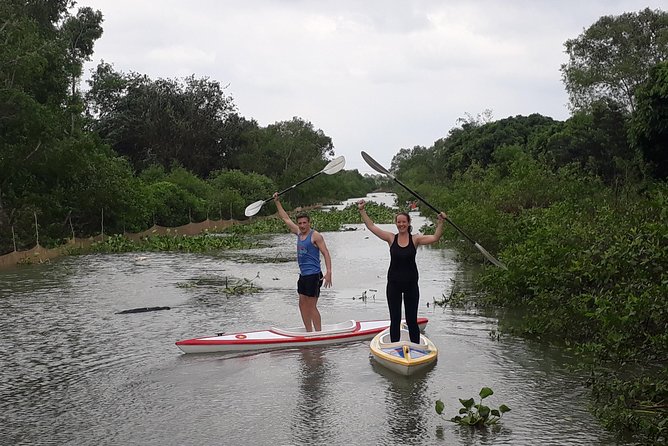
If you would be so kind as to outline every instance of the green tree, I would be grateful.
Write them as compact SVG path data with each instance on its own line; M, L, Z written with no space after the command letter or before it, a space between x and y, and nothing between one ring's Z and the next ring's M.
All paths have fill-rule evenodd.
M101 37L103 31L101 25L103 20L101 11L96 11L89 7L83 7L78 10L76 15L67 17L62 25L62 32L67 44L67 53L69 61L69 69L71 77L72 96L76 93L76 86L82 73L83 61L89 61L93 53L94 42Z
M544 138L539 138L532 149L535 156L546 161L553 167L558 168L573 163L579 164L583 169L600 177L609 184L619 180L623 183L628 183L632 176L637 178L639 174L637 151L631 148L627 141L628 113L616 102L609 100L599 100L591 104L590 109L575 112L572 117L551 132L544 134Z
M75 16L67 16L62 25L62 33L67 47L67 64L65 68L69 76L71 90L69 104L71 121L70 132L74 133L78 120L80 123L84 106L77 89L82 74L84 61L88 61L93 53L94 42L102 36L102 13L89 7L79 8Z
M67 10L75 3L68 1L32 2L10 0L0 3L0 143L0 247L4 253L11 244L11 233L14 226L19 249L34 244L34 213L38 216L43 244L71 233L65 222L71 220L75 230L95 227L100 229L98 213L111 202L96 202L87 210L82 203L93 197L110 200L120 199L125 196L124 168L107 148L94 138L72 132L73 124L79 118L80 102L70 94L76 79L71 76L77 73L83 60L91 54L93 42L99 36L101 15L86 7L73 16ZM74 23L85 20L91 33L73 40Z
M292 120L276 122L264 128L259 128L249 136L250 141L247 150L239 156L241 169L262 174L278 180L281 186L292 180L282 181L282 179L303 176L303 172L321 164L329 157L334 156L333 141L319 129L315 129L312 123L295 116Z
M98 132L119 154L128 157L135 169L141 170L156 163L168 168L174 161L201 177L207 177L212 170L228 167L229 158L238 148L238 133L230 137L225 133L238 127L225 125L229 116L235 116L235 123L239 121L234 113L235 109L232 99L224 94L223 89L218 82L207 78L196 79L193 75L182 80L160 79L154 81L144 75L133 73L127 74L116 72L111 65L103 63L98 66L89 83L90 89L87 94L92 129ZM231 147L225 146L227 142L232 143Z
M493 153L499 147L511 145L517 145L527 149L531 146L539 134L554 127L557 121L539 114L533 114L528 116L520 116L510 117L481 125L477 123L464 123L461 128L453 128L447 137L436 141L433 147L434 157L433 162L438 168L438 174L429 180L439 183L449 179L457 172L463 172L474 163L484 167L493 162Z
M570 104L573 110L587 108L597 99L608 98L620 103L630 111L634 111L636 102L635 89L647 79L649 68L660 62L668 59L668 13L647 8L637 13L625 13L618 16L603 16L575 39L567 40L564 45L570 60L561 66L563 80L570 98Z
M34 12L38 17L58 17L65 12L65 3L57 7L56 2L50 5L53 9L29 5L22 1L11 0L0 4L0 107L0 203L0 225L7 222L6 206L10 206L11 198L24 191L32 180L31 168L36 154L45 150L56 137L63 122L59 106L64 105L67 95L67 81L61 70L65 56L62 48L54 38L56 31L51 21L42 22L31 16Z
M253 172L264 175L272 179L280 189L286 188L307 176L320 170L327 164L328 158L334 155L333 142L322 130L314 128L313 124L298 117L288 121L283 121L252 131L248 135L248 144L245 150L238 157L240 169L244 171ZM323 198L322 194L327 195L322 181L317 179L289 192L286 198L290 203L302 205L312 204Z
M154 224L170 227L178 226L190 223L193 211L196 213L205 214L206 203L200 198L190 193L183 188L171 182L165 181L161 181L147 186L150 199L150 207L152 211Z
M362 197L376 188L375 180L369 176L363 176L356 170L344 170L332 175L322 175L318 182L320 184L321 196L320 201L324 203L329 203L355 197Z
M249 145L253 142L251 137L259 128L258 123L253 119L248 119L236 113L231 113L225 120L222 130L222 136L221 143L223 150L221 154L221 159L225 161L225 168L232 170L241 168L240 160L240 156L249 149Z
M270 178L253 172L247 173L237 170L232 170L228 171L217 171L212 173L209 182L217 193L215 200L211 204L214 216L217 212L223 218L240 218L244 217L243 211L247 205L253 202L271 197L276 188L275 184ZM262 209L265 213L269 212L269 206Z
M644 157L651 165L654 175L661 179L668 179L668 62L664 61L651 69L648 80L638 91L638 106L633 116L629 134L632 144L643 152Z

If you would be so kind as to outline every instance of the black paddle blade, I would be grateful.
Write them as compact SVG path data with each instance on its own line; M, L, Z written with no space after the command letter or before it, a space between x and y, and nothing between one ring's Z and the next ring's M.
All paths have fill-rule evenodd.
M389 171L384 167L376 161L369 155L364 151L361 151L361 155L362 157L369 166L378 172L382 174L390 176L392 178L394 178L390 171Z
M479 244L475 242L475 247L482 253L484 257L497 267L502 268L502 269L507 271L508 269L505 264L498 260L494 257L484 248Z

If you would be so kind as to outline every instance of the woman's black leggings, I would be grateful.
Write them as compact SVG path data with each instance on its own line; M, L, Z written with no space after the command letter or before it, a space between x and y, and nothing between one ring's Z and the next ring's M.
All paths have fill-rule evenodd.
M405 316L406 322L410 336L411 342L420 343L420 338L419 327L417 321L419 298L419 289L417 281L405 282L387 282L386 292L391 323L390 328L390 332L391 342L396 342L400 340L400 330L402 310L402 293L405 310Z

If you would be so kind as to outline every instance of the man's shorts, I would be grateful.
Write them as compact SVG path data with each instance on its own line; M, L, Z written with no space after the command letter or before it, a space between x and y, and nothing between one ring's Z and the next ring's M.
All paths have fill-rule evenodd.
M318 298L320 294L320 289L323 283L323 276L321 272L316 274L306 275L300 275L298 280L297 287L298 294L307 296L308 297L313 297Z

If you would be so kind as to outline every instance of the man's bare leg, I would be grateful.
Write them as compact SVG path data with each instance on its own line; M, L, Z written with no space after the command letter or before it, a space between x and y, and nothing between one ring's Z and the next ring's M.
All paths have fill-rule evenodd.
M311 297L307 299L309 299L312 304L311 314L311 318L313 325L315 331L322 331L321 322L321 316L317 307L318 297Z
M303 323L307 332L313 332L313 324L311 316L311 311L309 305L309 299L313 299L299 293L299 308Z
M303 322L307 332L317 331L321 331L321 316L317 307L318 298L303 295L299 295L299 306Z

